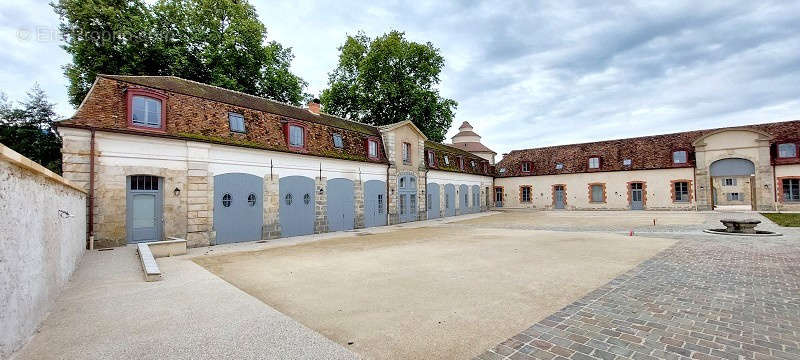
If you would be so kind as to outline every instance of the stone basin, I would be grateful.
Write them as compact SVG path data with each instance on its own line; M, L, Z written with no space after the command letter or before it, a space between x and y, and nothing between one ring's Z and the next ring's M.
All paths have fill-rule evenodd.
M755 227L762 222L756 219L722 219L721 222L726 227L725 231L730 233L734 233L757 234Z

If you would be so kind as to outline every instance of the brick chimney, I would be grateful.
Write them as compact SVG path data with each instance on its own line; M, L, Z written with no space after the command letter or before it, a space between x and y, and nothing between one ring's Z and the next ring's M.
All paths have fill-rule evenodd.
M307 105L310 112L318 115L320 112L320 100L315 98L311 101L309 101Z

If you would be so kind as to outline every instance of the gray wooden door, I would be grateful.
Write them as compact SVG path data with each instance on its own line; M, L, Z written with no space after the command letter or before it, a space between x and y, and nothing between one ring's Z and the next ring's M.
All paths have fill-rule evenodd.
M455 205L456 193L454 184L445 184L445 216L454 216L456 212Z
M262 236L263 214L263 179L258 176L242 173L227 173L214 176L214 201L213 226L216 233L216 244L220 244L260 240Z
M281 226L281 235L284 237L314 234L315 212L315 184L313 179L302 176L287 176L279 179L279 218Z
M478 185L474 185L473 184L472 189L473 207L472 205L473 212L477 213L480 212L480 188Z
M418 213L417 207L416 184L416 177L412 175L401 175L398 180L398 206L399 222L405 222L416 221Z
M427 196L427 219L435 219L440 217L440 186L436 183L428 183L426 192Z
M327 209L328 231L337 231L350 230L354 228L355 209L354 208L354 186L352 180L341 178L327 180Z
M495 195L494 202L495 202L494 206L499 208L504 206L503 205L503 188L501 187L495 187Z
M631 197L630 208L633 210L643 210L643 189L641 183L633 183L629 186L631 186Z
M133 175L127 177L126 212L126 230L128 243L149 242L162 240L163 216L163 197L162 193L163 183L163 179L157 176L143 175Z
M565 207L564 194L564 190L563 186L555 186L554 197L555 195L554 204L555 209L564 209Z
M470 210L468 204L470 193L469 195L468 185L462 184L459 188L458 194L459 198L459 208L460 214L464 214L469 213Z
M386 184L384 181L376 180L369 180L364 183L364 227L382 226L386 225Z

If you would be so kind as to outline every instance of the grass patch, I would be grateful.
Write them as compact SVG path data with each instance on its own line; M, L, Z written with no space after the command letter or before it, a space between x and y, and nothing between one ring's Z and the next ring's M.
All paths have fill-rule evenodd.
M800 227L800 213L761 213L761 214L777 224L784 227Z

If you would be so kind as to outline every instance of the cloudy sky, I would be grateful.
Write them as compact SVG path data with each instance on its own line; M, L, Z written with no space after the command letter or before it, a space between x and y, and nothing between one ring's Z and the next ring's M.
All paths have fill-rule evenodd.
M800 1L661 1L657 2L541 1L382 2L297 0L281 2L252 0L270 32L270 38L294 49L293 71L310 83L309 92L316 94L326 86L327 74L337 62L337 48L347 35L362 30L372 37L394 29L405 31L413 41L430 41L440 49L447 62L441 81L441 93L460 102L450 137L462 120L472 123L487 145L499 153L515 149L733 125L800 119ZM71 59L59 47L54 32L59 21L45 1L18 0L0 5L0 89L12 100L20 99L36 80L58 104L59 113L69 117L73 110L66 100L66 82L60 68Z

